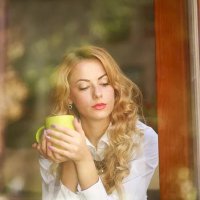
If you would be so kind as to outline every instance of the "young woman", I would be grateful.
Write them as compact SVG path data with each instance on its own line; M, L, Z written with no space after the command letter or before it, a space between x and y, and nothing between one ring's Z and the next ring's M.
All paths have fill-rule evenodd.
M71 114L75 116L74 124L75 130L64 128L56 125L51 129L45 130L40 143L32 145L40 151L40 167L42 179L43 200L123 200L143 200L147 199L147 189L158 162L158 146L157 135L153 129L139 121L139 112L141 109L141 93L137 86L124 75L117 64L108 52L101 48L93 46L87 46L76 49L68 54L59 68L58 73L58 80L55 92L55 106L53 114Z

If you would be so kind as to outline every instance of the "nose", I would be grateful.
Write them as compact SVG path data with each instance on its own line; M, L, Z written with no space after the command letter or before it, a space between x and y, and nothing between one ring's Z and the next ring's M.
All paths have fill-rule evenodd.
M102 97L102 90L100 86L94 86L93 91L93 96L94 98L98 98Z

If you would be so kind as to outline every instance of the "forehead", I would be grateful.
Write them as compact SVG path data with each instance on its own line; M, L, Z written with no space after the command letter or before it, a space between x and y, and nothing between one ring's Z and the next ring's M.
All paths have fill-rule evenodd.
M83 60L80 62L75 66L74 67L71 72L70 80L71 82L76 81L79 79L89 79L87 80L93 79L97 79L101 76L105 74L106 74L105 70L100 61L96 59L86 59L88 60Z

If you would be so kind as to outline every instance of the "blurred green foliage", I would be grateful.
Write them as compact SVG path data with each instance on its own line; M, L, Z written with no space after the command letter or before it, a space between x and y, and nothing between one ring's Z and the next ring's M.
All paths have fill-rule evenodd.
M8 41L7 54L8 59L4 95L0 95L1 104L0 109L3 112L6 119L6 128L5 132L6 146L8 151L5 163L5 174L6 189L9 194L19 195L19 199L37 199L41 191L40 178L37 160L37 153L30 149L35 137L35 132L41 125L45 116L49 114L51 105L49 96L51 91L52 83L51 75L59 64L65 53L72 47L87 44L97 45L106 48L117 61L124 71L132 80L138 84L144 94L144 111L148 121L156 128L156 122L155 87L154 78L155 72L154 49L153 0L72 0L9 0L7 16L8 22L7 37Z
M49 94L51 90L51 85L50 78L52 73L64 55L70 48L78 45L89 44L99 45L108 49L112 55L121 55L122 49L121 52L115 52L116 46L127 46L127 52L134 44L133 37L136 36L135 38L142 37L145 33L145 28L141 29L138 25L140 21L141 26L147 26L148 19L144 19L143 7L148 5L152 9L152 1L145 1L137 2L133 0L76 0L72 1L66 0L26 0L10 0L8 10L8 18L9 22L8 33L8 61L9 69L15 71L20 81L24 83L23 87L26 87L28 95L22 101L23 103L21 115L15 119L11 117L8 121L6 131L6 146L16 148L25 147L30 147L34 139L34 134L38 127L42 124L44 117L48 114L50 109ZM155 36L150 35L151 38ZM19 89L16 88L17 93Z

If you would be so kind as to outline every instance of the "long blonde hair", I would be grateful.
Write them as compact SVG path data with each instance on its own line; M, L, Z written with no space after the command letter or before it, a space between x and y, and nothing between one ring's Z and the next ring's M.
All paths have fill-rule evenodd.
M89 59L96 59L100 61L106 72L109 80L109 82L114 89L115 93L115 103L114 108L111 114L111 123L112 125L108 132L109 138L109 145L105 151L105 157L106 169L102 177L103 182L108 194L110 194L116 189L121 196L122 192L122 182L125 177L127 177L130 172L129 162L138 149L142 139L142 133L136 127L136 125L141 107L141 102L142 96L140 91L136 84L134 83L125 76L117 64L108 52L102 48L91 46L84 46L86 47L81 47L70 52L64 59L58 70L57 79L54 95L54 107L53 114L73 114L78 115L76 108L73 112L67 109L69 103L68 100L70 93L69 83L68 81L73 67L82 60Z

